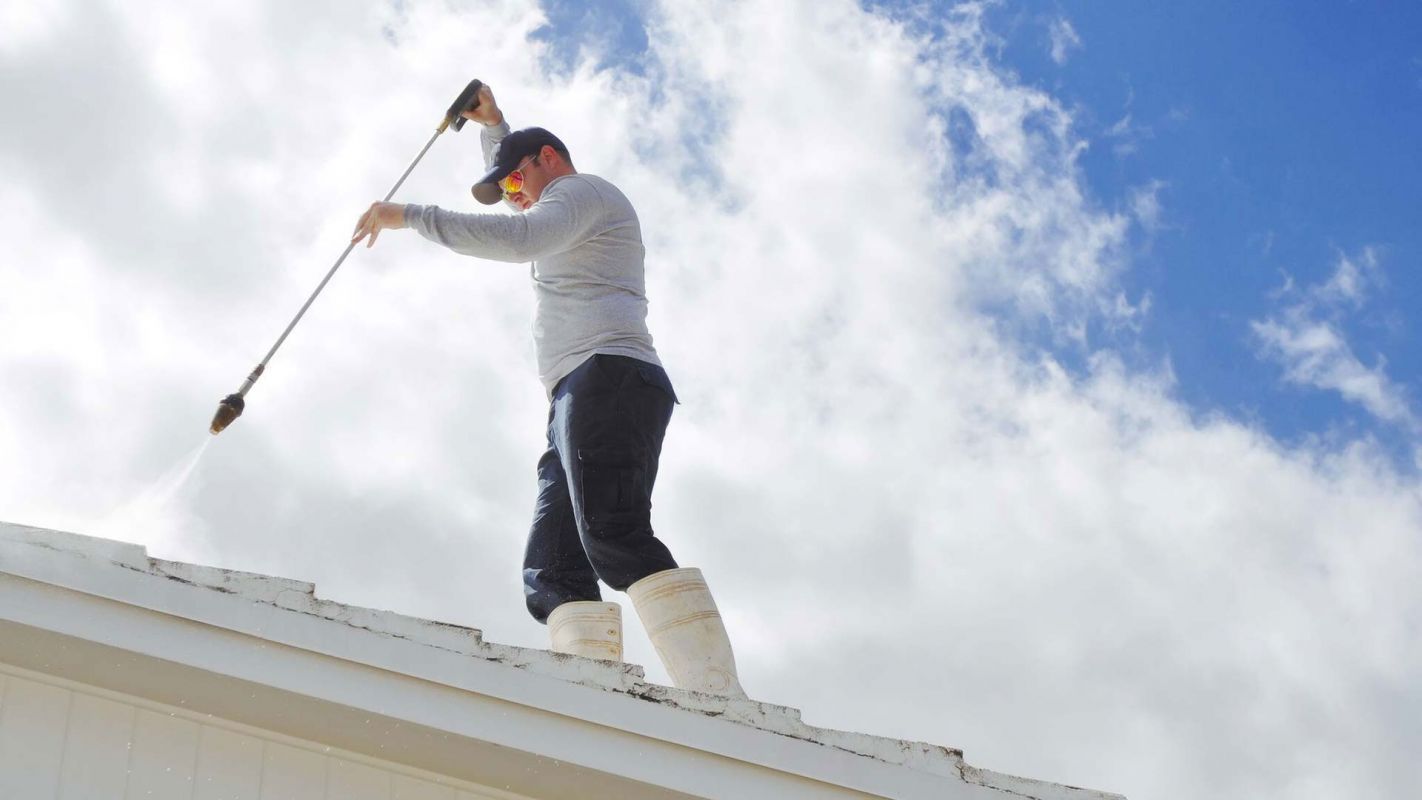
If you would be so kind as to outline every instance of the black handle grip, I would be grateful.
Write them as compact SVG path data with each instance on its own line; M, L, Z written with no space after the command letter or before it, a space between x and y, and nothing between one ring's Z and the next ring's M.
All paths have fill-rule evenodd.
M446 122L450 124L456 132L461 130L467 119L462 116L462 112L475 109L479 106L478 91L483 85L479 79L474 79L469 83L450 107L446 115Z

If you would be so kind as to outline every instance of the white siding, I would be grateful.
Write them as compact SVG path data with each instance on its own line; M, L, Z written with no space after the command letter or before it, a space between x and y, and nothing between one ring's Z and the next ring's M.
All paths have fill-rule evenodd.
M207 725L202 728L195 786L194 800L260 800L264 741L259 738Z
M148 800L191 800L200 727L194 722L140 708L136 716L130 762L130 776L124 797Z
M72 693L59 794L60 800L91 800L95 798L122 798L126 786L131 740L136 712L134 707L111 700L79 693Z
M277 743L268 743L262 767L261 800L302 800L327 797L326 786L327 758L311 751Z
M0 798L47 798L57 796L71 693L59 688L11 676L6 682L3 704L0 708Z
M398 775L394 777L392 788L392 800L459 800L454 789L444 786L403 776Z
M328 778L328 794L348 800L390 800L391 788L391 777L389 773L365 765L339 759L327 759L329 771Z
M267 731L0 665L0 798L151 800L509 800L513 795Z

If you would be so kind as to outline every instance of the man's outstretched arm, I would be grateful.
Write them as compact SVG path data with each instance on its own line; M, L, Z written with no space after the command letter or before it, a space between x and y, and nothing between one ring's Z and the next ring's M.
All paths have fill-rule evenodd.
M381 230L413 227L426 238L464 255L509 262L527 262L570 249L593 235L602 215L602 198L594 186L573 178L564 178L548 188L540 202L522 214L468 214L449 211L438 207L380 202L374 203L361 217L352 238L353 243L368 238L367 245L372 247Z

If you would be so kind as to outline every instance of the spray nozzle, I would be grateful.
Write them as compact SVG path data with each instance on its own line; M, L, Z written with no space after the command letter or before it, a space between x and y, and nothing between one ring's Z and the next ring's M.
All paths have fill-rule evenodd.
M220 433L241 415L245 406L245 401L241 394L234 393L224 398L220 403L210 425L211 434L216 435Z

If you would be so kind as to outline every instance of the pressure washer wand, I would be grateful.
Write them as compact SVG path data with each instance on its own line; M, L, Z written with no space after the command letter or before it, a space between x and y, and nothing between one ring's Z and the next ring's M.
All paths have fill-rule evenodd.
M264 372L267 364L357 244L353 241L349 243L263 359L252 371L236 393L230 394L221 401L210 425L210 432L216 436L244 412L245 396ZM461 113L479 107L478 92L482 85L481 80L475 79L468 84L448 110L442 122L384 197L382 202L388 202L398 190L439 136L452 126L456 132L461 130L466 120Z

